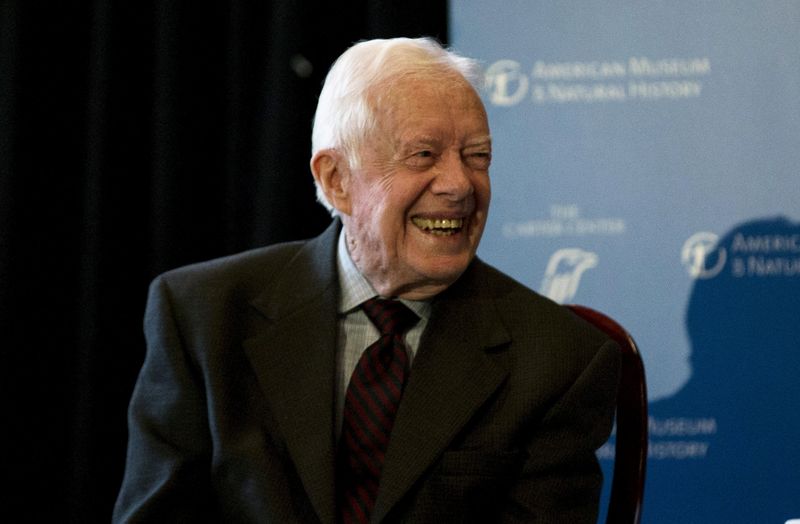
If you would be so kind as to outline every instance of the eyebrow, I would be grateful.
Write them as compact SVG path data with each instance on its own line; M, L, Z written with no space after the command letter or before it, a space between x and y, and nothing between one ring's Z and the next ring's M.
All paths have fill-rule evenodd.
M439 145L442 141L441 139L429 134L417 135L407 140L401 139L398 145L398 149L402 149L412 147L412 148L418 145ZM486 145L491 145L492 143L491 135L482 135L466 141L463 145L463 147L470 147Z
M430 134L426 134L422 135L417 135L413 136L408 139L401 139L401 146L407 146L417 144L436 144L441 142L442 140Z
M473 140L468 140L464 145L464 147L471 147L487 145L492 145L492 140L490 135L484 135Z

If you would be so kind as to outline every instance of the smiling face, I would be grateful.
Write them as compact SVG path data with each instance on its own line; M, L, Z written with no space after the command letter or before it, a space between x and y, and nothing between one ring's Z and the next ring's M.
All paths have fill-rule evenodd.
M355 170L343 167L342 157L336 157L339 174L330 198L340 213L345 229L349 253L359 269L381 295L415 299L428 298L444 290L460 276L474 258L486 221L490 198L489 166L491 158L491 142L485 110L474 89L459 75L439 73L433 76L410 75L395 80L381 94L375 109L376 129L363 143L359 152L360 164Z

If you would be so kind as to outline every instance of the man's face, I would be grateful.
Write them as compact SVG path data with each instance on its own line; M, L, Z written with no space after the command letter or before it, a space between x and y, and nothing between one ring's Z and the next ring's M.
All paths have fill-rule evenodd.
M488 170L491 158L490 132L484 108L473 88L461 77L439 75L404 77L390 85L382 95L375 115L377 131L366 139L360 151L361 164L344 178L350 207L342 216L350 253L356 265L381 295L417 299L428 298L445 289L460 276L474 257L485 225L490 199L490 184Z

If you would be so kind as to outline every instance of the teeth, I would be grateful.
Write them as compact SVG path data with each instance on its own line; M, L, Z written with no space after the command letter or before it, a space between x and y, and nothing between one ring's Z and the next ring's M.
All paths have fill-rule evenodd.
M412 220L414 224L424 230L439 234L448 234L452 233L463 226L463 219L431 219L415 217Z

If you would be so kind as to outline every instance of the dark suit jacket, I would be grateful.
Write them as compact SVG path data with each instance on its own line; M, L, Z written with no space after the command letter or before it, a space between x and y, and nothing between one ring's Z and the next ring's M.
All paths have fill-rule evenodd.
M145 321L148 351L129 409L130 440L125 477L115 510L115 520L137 522L335 522L334 460L334 388L338 287L335 258L339 221L312 241L277 245L169 272L152 283ZM376 522L595 522L601 477L594 452L610 434L620 362L617 345L570 313L476 259L457 282L434 299L432 314L418 350L392 433L372 519Z

